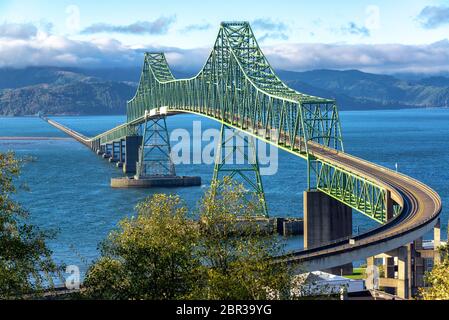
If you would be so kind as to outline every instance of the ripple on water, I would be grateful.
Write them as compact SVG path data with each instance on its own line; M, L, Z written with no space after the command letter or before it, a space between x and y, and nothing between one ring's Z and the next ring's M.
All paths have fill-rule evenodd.
M0 141L0 151L15 150L19 156L33 156L36 161L25 164L20 182L27 182L31 192L20 191L16 198L32 212L31 222L43 228L59 230L56 240L50 242L56 260L81 266L82 271L86 270L87 264L98 256L98 245L123 217L132 215L137 202L156 192L163 192L167 190L110 190L110 178L119 175L118 169L98 157L85 147L72 140ZM398 162L399 170L427 183L439 192L445 204L449 199L448 171L449 147L449 110L401 110L393 111L342 112L341 117L346 149L350 153L393 169ZM279 170L276 175L263 178L267 201L272 215L277 216L297 217L302 215L302 192L306 187L306 167L304 161L284 152L279 153ZM0 136L54 137L65 138L64 134L36 118L0 118ZM102 116L98 117L58 117L56 120L90 137L107 130L124 121L124 116ZM179 194L191 209L196 208L199 200L210 183L214 166L204 165L182 165L177 167L178 175L197 175L203 178L203 186L195 188L169 190ZM181 115L168 120L169 129L183 128L192 131L192 120L201 120L203 130L211 128L219 129L219 125L210 120L187 115ZM377 224L360 214L354 214L354 229L368 230ZM302 246L302 236L289 241L289 248ZM443 225L447 227L448 213L443 211Z

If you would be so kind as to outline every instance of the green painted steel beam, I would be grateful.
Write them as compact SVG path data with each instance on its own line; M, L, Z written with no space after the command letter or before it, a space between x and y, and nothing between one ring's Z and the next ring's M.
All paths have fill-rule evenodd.
M142 144L139 150L139 160L137 164L137 170L136 179L143 179L153 177L172 177L176 176L175 167L171 157L171 148L169 134L166 123L166 116L161 116L159 117L151 118L146 120L143 126Z
M146 53L139 86L134 97L127 104L127 123L95 138L104 143L121 138L134 130L136 124L144 122L149 110L163 108L167 108L169 112L188 112L211 118L233 128L237 128L307 160L308 169L308 188L320 190L375 220L384 224L387 220L386 190L373 181L369 181L353 173L345 171L319 159L315 159L309 150L309 145L313 143L344 152L343 139L337 104L333 99L326 99L304 94L290 88L279 79L260 48L248 22L223 22L220 27L218 37L206 63L197 75L189 79L175 79L163 53ZM400 213L400 208L395 208L395 214Z
M248 200L254 199L259 203L259 207L256 211L258 216L269 217L268 208L266 201L257 153L257 150L254 137L245 134L240 130L231 128L222 123L214 168L213 181L216 187L223 176L227 176L243 184L244 188L248 190L246 195ZM233 162L234 156L242 158L244 164L228 164ZM225 133L232 132L231 135Z

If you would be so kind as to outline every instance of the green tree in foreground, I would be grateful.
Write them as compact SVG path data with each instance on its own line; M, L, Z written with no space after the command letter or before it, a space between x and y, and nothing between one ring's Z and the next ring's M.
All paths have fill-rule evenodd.
M272 257L280 253L282 248L275 236L258 227L256 223L246 223L258 209L259 204L257 200L248 202L243 187L226 178L221 184L213 186L206 194L200 205L199 222L189 218L186 208L177 196L156 195L138 206L138 217L121 221L118 231L112 233L102 245L102 256L88 271L85 283L85 293L88 298L109 299L256 299L279 298L289 290L291 276L286 266L272 263Z
M223 182L212 186L203 199L200 208L200 226L201 234L199 250L202 260L206 262L204 267L206 276L199 287L200 291L195 294L195 298L218 300L262 300L280 298L287 298L292 281L292 277L286 264L273 264L273 258L283 253L283 248L278 238L263 225L259 224L260 220L256 219L262 205L257 197L248 199L247 193L243 187L226 176Z
M14 183L14 179L18 177L20 172L20 161L16 159L13 153L0 153L0 299L14 299L23 298L25 294L29 297L37 296L46 288L52 285L52 277L58 269L51 259L51 252L47 247L45 242L50 236L50 234L42 232L32 226L26 224L26 219L28 215L27 211L22 208L19 203L15 202L11 197L16 191Z
M442 260L440 264L435 265L433 270L427 274L426 278L426 282L430 286L427 288L422 288L420 291L421 295L424 300L449 300L449 245L445 245L447 246L441 248Z
M118 230L114 231L102 245L102 256L88 271L85 283L87 297L99 299L146 299L150 300L167 299L182 299L187 297L196 281L197 270L200 264L195 253L195 248L198 237L198 228L188 217L187 208L183 206L179 197L159 194L137 206L137 218L128 218L121 221Z

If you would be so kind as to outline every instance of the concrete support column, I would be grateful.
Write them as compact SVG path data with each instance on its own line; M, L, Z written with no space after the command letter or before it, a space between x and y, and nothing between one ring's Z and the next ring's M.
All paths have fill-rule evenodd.
M98 152L99 150L99 141L98 139L91 142L91 148L94 152Z
M419 251L422 250L423 250L423 239L422 237L414 241L414 246L415 250Z
M408 277L407 281L408 291L408 297L411 298L413 297L412 289L413 285L414 276L413 253L413 246L414 245L410 244L406 246L407 252L407 266L408 270L407 271Z
M384 278L387 279L395 279L395 258L393 257L385 257L384 259L384 263L383 267L384 271ZM395 295L395 291L394 288L391 288L388 287L384 288L385 292L391 294Z
M123 139L120 140L120 145L119 149L120 149L119 157L119 161L120 163L124 163L125 161L126 150L125 147L125 140Z
M113 145L111 144L106 144L106 154L110 155L111 157L113 153L113 151L112 153L113 147Z
M352 236L352 209L344 204L321 192L317 191L304 192L304 245L306 249L311 248L318 247L324 244L340 239ZM333 268L328 272L338 275L344 274L344 275L353 273L352 263L344 266Z
M394 257L386 257L384 260L384 266L385 278L394 279L395 277L395 261Z
M424 276L425 272L424 267L424 260L419 253L419 252L423 251L423 238L420 238L414 241L414 259L412 279L412 294L416 293L418 289L424 287L425 283L424 282Z
M384 272L384 278L387 279L395 279L395 271L396 267L395 262L395 258L393 257L385 257L383 266ZM387 190L386 195L386 216L388 222L394 218L394 205L393 201L391 197L391 191ZM384 289L386 293L394 295L395 294L395 290L394 288L386 287Z
M395 279L395 268L396 270L395 262L395 258L393 257L385 257L383 266L384 272L384 278L387 279ZM388 222L394 218L394 205L393 201L391 197L391 191L387 190L386 195L386 216ZM384 288L384 289L386 293L394 295L395 293L395 289L390 287L389 287Z
M434 265L441 263L441 254L439 250L439 248L441 245L441 219L438 219L437 223L434 228Z
M374 257L370 257L368 258L367 259L367 268L368 270L372 270L374 268L375 264L375 259Z
M409 299L411 296L411 287L410 283L411 265L410 260L411 262L411 250L410 245L398 248L398 268L397 291L397 296L404 299Z
M125 144L125 159L123 167L123 170L125 174L131 174L136 173L138 159L139 157L139 148L141 147L142 143L142 136L128 136L130 137L126 137Z
M105 159L111 159L113 152L113 145L111 144L107 144L105 145L104 146L104 151L102 157Z
M377 270L375 264L375 257L370 257L368 258L367 259L367 269L366 269L368 277L367 276L366 282L365 284L367 289L374 289L378 290L378 283L376 283L376 276L378 276L379 275L375 273L375 270Z
M120 142L116 141L118 142L113 142L112 159L115 161L119 161L120 157Z

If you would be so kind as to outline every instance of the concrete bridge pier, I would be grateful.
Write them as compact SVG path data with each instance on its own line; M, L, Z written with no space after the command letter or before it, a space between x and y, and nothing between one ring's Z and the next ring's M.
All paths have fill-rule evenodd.
M112 154L112 144L108 143L110 144L106 144L106 153L110 155Z
M410 244L379 256L373 257L367 259L367 270L373 273L375 269L379 270L376 264L376 259L383 259L384 273L376 275L379 277L378 282L379 289L397 296L402 299L409 299L412 294L412 283L411 279L413 275L412 266L412 245ZM386 264L388 268L385 269ZM375 276L372 274L368 276Z
M126 139L121 139L120 142L120 150L119 159L120 163L124 164L126 157Z
M139 149L142 142L142 136L129 136L118 141L101 145L98 146L97 154L101 155L105 159L109 159L109 162L113 163L117 163L117 167L122 168L125 174L135 174L137 168L136 164L138 161Z
M397 250L398 270L398 274L397 295L404 299L409 299L412 293L411 290L411 278L412 274L411 265L412 261L411 246L410 244L402 247Z
M304 243L305 249L309 249L322 246L335 240L352 237L352 209L344 204L325 194L319 191L306 191L304 194ZM322 270L337 275L353 275L353 263L342 266L333 268L330 270Z
M135 174L137 170L137 163L139 159L139 149L142 143L142 136L129 136L124 139L124 143L122 143L124 153L122 153L123 171L126 174Z
M383 263L384 277L388 279L394 279L395 277L396 268L395 263L395 258L393 257L385 257ZM392 295L395 295L396 293L394 288L385 288L385 292Z
M101 140L97 139L91 142L91 148L95 153L99 154L100 148L101 146L100 141Z
M108 159L112 157L112 144L106 144L104 147L104 152L103 157L104 159Z
M424 248L422 238L416 240L412 243L389 252L373 257L367 259L367 270L375 270L379 265L383 265L383 274L379 274L379 288L386 292L397 296L402 299L409 299L417 295L418 289L425 286L424 276L427 271L431 271L426 266L437 264L441 262L441 254L438 250L441 244L441 240L440 219L434 227L434 240L432 248Z
M116 163L117 168L123 168L123 166L125 162L126 156L125 139L121 139L118 143L118 156L117 165Z
M126 173L136 173L134 177L118 178L111 179L111 188L171 188L197 186L201 186L201 177L185 177L176 175L175 166L171 158L171 149L169 135L166 123L166 112L154 109L145 114L153 114L153 117L146 117L143 127L143 136L133 137L127 137L125 143L125 163L123 168ZM158 111L161 114L157 115Z
M112 144L112 151L111 158L108 160L112 163L118 162L120 157L120 141L114 141Z
M439 249L441 245L441 219L438 219L438 221L434 228L434 264L438 264L441 263L442 258ZM449 244L449 240L448 238L448 242Z
M104 149L102 145L100 143L97 148L95 150L96 154L100 156L102 156L104 153Z

